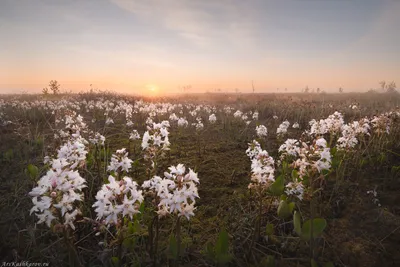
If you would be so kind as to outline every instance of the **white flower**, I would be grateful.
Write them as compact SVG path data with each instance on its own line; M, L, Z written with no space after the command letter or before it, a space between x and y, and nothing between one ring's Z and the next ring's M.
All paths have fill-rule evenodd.
M300 182L290 182L284 187L286 187L285 192L288 195L292 195L297 197L300 201L303 200L304 191L304 187L302 183Z
M277 129L277 135L280 136L281 136L287 133L287 129L289 128L290 124L288 121L285 121L281 123Z
M130 177L124 177L122 181L117 182L113 176L108 176L109 183L103 185L101 189L97 192L96 199L97 200L93 205L97 214L97 219L100 220L105 218L105 222L107 225L114 224L118 224L118 218L122 219L128 216L132 219L134 214L139 213L138 209L140 205L144 198L141 190L137 190L137 183L133 181Z
M217 119L215 114L211 114L209 117L209 121L212 125L213 124L215 123Z
M264 125L260 125L256 127L256 132L258 137L262 138L267 136L268 132L266 127Z
M196 198L199 198L197 187L199 180L197 174L193 170L189 169L189 172L185 174L186 170L185 166L181 163L176 166L169 166L169 172L164 173L165 178L155 176L151 179L143 183L143 188L155 192L159 199L157 215L158 214L160 218L169 214L176 214L179 216L184 216L189 220L191 216L194 216L195 204Z
M255 111L252 116L253 121L254 120L258 120L259 116L259 115L258 111Z
M136 201L136 199L131 199L130 201L126 195L124 195L124 199L121 205L118 205L117 208L118 212L122 212L122 216L124 217L127 215L132 219L133 219L133 215L139 213L139 211L133 207Z
M188 125L188 121L184 118L179 118L178 121L178 127L187 127Z
M241 118L243 114L242 111L238 110L233 114L235 118Z
M140 135L137 130L133 130L130 134L130 135L129 139L131 140L135 140L140 139Z
M320 138L316 140L316 145L320 147L325 148L327 147L327 143L325 139L324 138Z
M105 123L107 125L113 124L114 123L113 119L109 117L109 119L108 117Z
M279 147L278 151L288 155L295 156L295 157L299 155L300 153L299 143L298 140L294 139L287 139L284 144L283 144Z

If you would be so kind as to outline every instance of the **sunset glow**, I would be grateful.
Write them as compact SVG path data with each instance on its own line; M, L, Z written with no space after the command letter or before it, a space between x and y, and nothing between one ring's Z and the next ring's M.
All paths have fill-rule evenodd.
M348 91L365 91L379 86L378 82L382 80L400 80L400 35L396 34L400 23L400 1L238 1L194 1L182 0L164 1L112 0L54 1L2 0L0 4L0 32L2 39L0 46L0 93L26 92L39 92L53 79L58 80L64 90L80 91L89 89L90 83L95 88L126 93L179 93L183 85L191 85L191 92L219 91L224 92L252 92L252 80L257 92L276 92L278 88L296 92L307 86L313 88L320 87L329 92L341 87ZM150 81L158 85L152 89L147 87Z

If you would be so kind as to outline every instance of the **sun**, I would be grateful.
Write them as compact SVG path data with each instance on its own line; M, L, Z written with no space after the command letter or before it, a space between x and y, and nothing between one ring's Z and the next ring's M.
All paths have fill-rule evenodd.
M146 85L147 93L150 96L157 96L159 92L159 87L157 85L153 84L148 84Z

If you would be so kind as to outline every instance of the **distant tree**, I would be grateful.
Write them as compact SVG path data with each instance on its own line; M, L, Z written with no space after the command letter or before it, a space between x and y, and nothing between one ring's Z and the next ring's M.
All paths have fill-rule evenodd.
M379 82L379 83L381 87L381 90L387 93L392 93L396 92L396 83L393 81L389 83L386 82L386 81L383 81Z
M379 83L381 87L382 91L384 91L386 86L386 82L384 81L383 81L379 82Z
M287 92L287 88L285 88L286 93Z
M386 85L386 91L387 93L391 93L396 92L396 83L394 81L390 82L390 83Z
M252 82L252 87L253 95L255 93L255 89L253 81Z
M48 95L49 93L49 89L46 87L42 89L42 93L45 95Z
M339 93L343 93L343 88L341 86L339 89Z
M190 85L186 85L182 87L184 92L187 92L191 90L192 86Z
M321 91L321 89L319 88L317 88L317 93L320 93Z
M304 93L309 93L310 91L310 89L307 85L303 90Z
M60 87L61 85L55 80L51 80L49 83L49 89L47 88L45 88L41 91L45 94L48 94L49 90L53 92L53 94L59 94L60 92Z

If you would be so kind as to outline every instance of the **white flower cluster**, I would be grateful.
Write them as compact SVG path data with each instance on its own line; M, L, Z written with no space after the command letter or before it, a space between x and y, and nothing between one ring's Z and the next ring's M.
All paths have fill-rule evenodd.
M110 117L109 116L106 120L105 124L107 125L114 124L114 120Z
M169 120L172 122L180 120L179 119L179 117L174 113L172 113L169 117Z
M293 166L296 171L297 169L298 177L294 177L294 181L287 184L285 190L286 194L295 196L301 200L303 199L304 189L303 180L314 172L320 173L324 170L329 170L331 167L331 153L326 141L324 138L320 138L316 140L315 139L312 145L308 145L304 142L301 143L294 139L289 139L285 141L285 143L280 146L279 151L281 154L281 159L290 159L286 157L290 155L293 162Z
M68 111L69 114L65 115L64 121L64 125L62 125L62 129L59 130L58 133L55 133L54 136L55 139L61 139L61 141L67 141L73 139L80 138L81 134L87 132L87 127L86 123L83 122L83 117L80 115L76 115L76 113L72 111ZM56 119L56 125L60 124L63 120Z
M316 136L320 136L326 134L330 134L335 135L339 134L341 130L344 123L343 115L339 112L335 111L334 113L330 115L325 119L321 119L320 121L312 120L308 123L311 127L310 131L307 133L310 135Z
M224 108L225 115L226 113L228 115L229 113L230 115L233 109L232 107L226 106Z
M185 118L179 118L177 122L179 128L180 127L187 127L189 123L188 122Z
M287 121L282 122L277 129L277 134L278 136L282 136L286 134L288 129L290 125L289 121L285 120Z
M342 133L341 137L338 138L337 143L337 148L340 150L345 150L352 149L359 143L358 138L362 137L366 135L370 135L369 131L370 127L368 119L364 118L364 119L347 124L343 125L342 128Z
M178 127L187 127L189 124L189 122L184 118L179 118L178 123Z
M241 118L243 114L243 112L239 110L238 110L233 114L234 118Z
M123 148L121 149L116 151L116 153L112 155L111 159L110 164L107 168L108 171L117 172L121 171L128 172L131 167L132 160L128 158L128 153L125 148Z
M259 116L259 112L257 111L255 111L252 115L252 119L254 120L258 120Z
M247 150L246 149L246 154L250 159L251 160L255 158L262 150L260 144L255 140L253 140L252 143L249 143L249 146Z
M250 157L251 161L251 171L252 175L251 177L251 181L248 187L249 189L257 187L262 188L268 188L275 180L274 174L275 170L274 163L275 165L274 159L269 155L267 151L261 149L260 145L254 140L253 143L249 144L249 148L247 149L246 154Z
M89 138L90 143L94 144L95 145L104 145L105 139L105 137L99 133L98 132L96 133L95 134L93 138Z
M143 150L154 149L157 147L163 149L168 149L170 144L169 139L169 133L168 129L170 126L169 121L163 121L160 123L152 123L152 126L148 126L148 130L143 134L142 142L141 147L142 145Z
M266 137L268 133L267 128L267 127L263 125L258 125L260 126L256 126L256 133L259 138L261 138Z
M295 196L301 201L303 200L304 192L304 186L302 182L300 181L295 181L293 182L289 182L285 187L285 192L287 195L291 195Z
M32 201L34 205L29 213L34 213L39 219L38 224L45 222L49 228L54 220L57 220L58 222L75 229L74 221L80 212L76 202L83 201L84 196L81 190L86 187L86 181L79 173L76 168L85 164L87 151L85 145L89 144L79 133L80 129L85 126L80 115L75 121L71 116L67 116L65 120L67 129L64 133L71 133L68 140L58 151L57 158L53 159L46 157L45 161L51 164L51 168L45 175L39 179L37 187L33 188L29 195L33 197Z
M137 130L132 130L132 133L131 131L129 139L132 140L137 140L141 138L140 135Z
M202 121L200 117L197 117L196 120L197 122L196 123L192 123L193 126L195 126L196 130L199 131L203 129L204 127L204 123L203 125Z
M211 114L209 117L209 121L212 125L213 124L215 123L217 119L215 114Z
M299 141L295 139L287 139L284 144L283 144L279 147L278 152L280 152L282 156L290 155L291 156L296 157L300 154Z
M101 189L97 192L96 199L97 200L93 205L97 214L97 220L104 219L104 223L108 226L112 224L117 225L124 217L128 216L132 219L134 214L140 213L139 209L140 205L144 198L143 199L142 191L137 189L138 184L129 177L124 177L121 181L117 181L111 174L108 178L108 183L103 185Z
M199 198L197 186L199 183L198 175L193 170L189 169L189 172L185 174L186 169L183 164L177 164L179 165L169 167L170 172L164 172L165 179L155 175L152 179L151 179L144 182L142 187L151 191L154 192L159 200L157 214L161 217L165 216L168 214L178 214L178 216L184 216L189 220L191 216L194 216L195 204L196 198Z
M372 127L373 125L374 132L380 134L385 133L389 134L390 130L391 122L390 118L386 114L382 114L378 116L374 116L371 121Z

